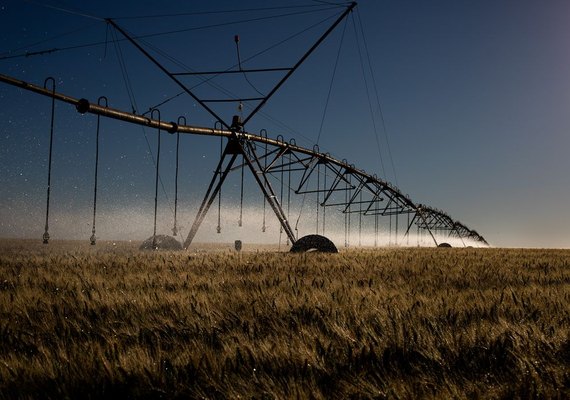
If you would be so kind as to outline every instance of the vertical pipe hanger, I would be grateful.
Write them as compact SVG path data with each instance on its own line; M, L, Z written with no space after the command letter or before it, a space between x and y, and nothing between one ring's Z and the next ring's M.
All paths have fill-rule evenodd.
M281 161L280 170L280 192L279 203L283 205L284 187L284 161L283 157L280 157L280 163ZM281 240L283 232L283 225L280 226L279 243L279 250L281 245Z
M243 210L244 188L244 180L245 160L242 154L241 174L240 181L240 207L238 225L240 227L242 227L243 223Z
M100 122L100 115L97 115L96 138L95 164L94 183L93 208L92 234L90 240L91 245L96 245L96 221L97 199L98 177L99 151ZM108 107L108 100L105 96L101 96L98 100L98 105L101 106Z
M399 213L396 213L395 218L395 246L398 246L398 219Z
M326 224L326 195L323 191L323 201L322 205L323 213L323 217L322 232L323 236L327 233L325 232ZM327 166L325 163L325 170L323 180L324 180L323 189L324 190L326 190L327 186Z
M44 244L48 244L50 239L49 230L49 216L50 202L51 182L52 160L53 141L54 127L55 97L52 95L51 108L50 137L48 167L47 197L46 204L45 231L42 238ZM56 86L54 77L47 77L44 82L44 89L47 89L48 82L51 82L52 86L52 94L54 95Z
M180 134L177 130L176 135L177 135L176 144L176 156L175 179L175 189L174 212L174 223L172 231L173 232L173 236L177 236L178 233L177 218L178 190L179 163L179 154L180 138ZM186 125L187 123L185 116L179 116L177 120L177 125L180 126L181 124Z
M390 212L389 217L389 246L393 245L392 244L392 215Z
M288 186L287 203L287 212L286 217L288 222L290 220L290 216L291 194L291 175L292 169L291 158L291 154L288 150L287 152L287 156L288 174L288 181L287 188ZM288 236L287 245L291 244L289 242L289 238Z
M262 232L266 232L266 199L264 195L263 200L263 209L262 228ZM264 171L266 174L267 170L267 164L268 146L267 142L265 142L264 147ZM265 138L266 140L267 138L267 131L263 128L260 132L260 136Z
M316 200L316 233L318 236L319 232L319 220L320 208L319 210L320 195L319 190L320 192L320 164L321 163L317 162L317 179Z
M351 246L350 245L351 225L351 208L353 196L353 190L354 186L352 184L352 175L351 173L348 177L349 183L349 199L352 199L349 201L348 208L348 230L347 247Z
M374 216L375 217L374 226L375 231L374 238L374 246L377 247L378 245L379 224L379 213L375 213ZM378 203L378 200L376 200L376 203ZM378 207L377 205L376 207Z
M346 209L343 211L344 215L344 246L348 248L348 213ZM345 204L348 204L349 194L349 183L347 179L345 182Z
M217 223L216 232L221 235L221 185L218 191L218 205L217 212L218 210L217 219ZM220 137L220 159L223 160L225 152L224 153L223 142L223 137ZM219 180L222 181L222 169L218 168L217 172L219 176L218 177Z
M160 136L161 130L159 125L157 132L157 154L156 163L155 186L154 211L154 217L153 236L152 247L156 249L156 234L157 212L158 190L159 176L160 154L160 147L161 143ZM158 116L158 121L161 121L161 117L159 109L153 109L151 112L151 118L155 118L154 117L155 112Z
M362 190L360 190L359 197L359 246L363 245L362 244L361 238L362 232L362 211L363 213L362 206Z
M407 216L407 222L408 230L406 232L406 245L409 246L409 234L410 218L410 214L408 211Z

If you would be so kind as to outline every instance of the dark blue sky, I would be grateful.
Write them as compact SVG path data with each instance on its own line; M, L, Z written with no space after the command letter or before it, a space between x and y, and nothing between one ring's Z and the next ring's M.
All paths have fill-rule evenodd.
M569 247L570 215L565 207L570 196L569 160L570 94L570 28L567 23L570 7L568 1L427 1L366 0L359 2L358 12L338 28L246 128L254 133L265 127L273 137L280 133L309 148L316 142L338 50L340 56L319 142L321 149L397 184L417 202L433 205L480 232L495 246ZM58 91L94 101L101 95L108 96L111 106L127 110L132 109L111 32L103 22L79 14L117 18L118 24L139 35L317 9L306 8L193 15L147 19L124 19L120 17L281 6L319 5L312 1L268 2L264 1L168 2L88 2L76 8L74 1L45 1L50 7L23 1L5 1L0 4L0 57L95 42L108 44L30 57L0 59L0 72L41 85L46 76L56 77ZM2 193L0 201L0 236L40 236L43 230L50 99L0 85L0 165ZM322 20L322 24L245 64L248 68L291 66L340 11L332 9L156 37L145 40L195 70L228 68L237 62L234 35L239 34L242 60ZM120 235L146 238L154 194L153 163L148 149L155 150L156 132L103 119L100 187L101 225L122 218ZM72 107L57 104L52 228L57 235L83 235L90 232L90 223L95 117L78 115ZM189 219L216 162L220 142L206 138L186 137L182 142L184 179L180 182L184 218ZM120 46L139 114L180 90L126 42ZM375 103L372 123L358 49L361 20L386 127L384 132ZM214 120L187 97L181 96L160 108L164 119L173 120L183 114L192 125L212 126ZM169 199L161 192L163 220L170 220L172 197L173 140L163 138L161 173ZM218 85L249 97L256 94L249 84L240 76L216 81ZM280 75L249 76L256 89L266 92ZM221 95L216 89L203 84L195 92L206 99ZM235 202L236 178L227 189L227 206ZM228 121L237 110L234 105L218 111ZM259 207L261 200L252 188L248 204ZM371 74L365 73L370 95L375 100ZM179 67L161 57L169 69Z

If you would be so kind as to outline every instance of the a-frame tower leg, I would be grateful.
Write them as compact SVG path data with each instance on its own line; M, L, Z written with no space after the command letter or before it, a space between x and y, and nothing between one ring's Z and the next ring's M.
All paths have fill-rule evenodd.
M242 155L245 163L249 168L252 173L266 200L270 205L289 239L293 244L297 241L284 211L278 200L276 195L266 174L262 167L253 147L249 142L240 140L236 137L232 137L228 141L199 209L183 247L187 249L192 242L209 209L219 192L238 155ZM228 162L224 168L224 162L227 156L231 156Z
M222 154L219 162L199 209L188 235L183 245L184 249L188 248L192 242L211 205L215 199L219 192L239 153L240 153L236 147L236 139L230 139L227 144ZM231 155L230 159L225 167L223 168L224 160Z
M244 159L251 171L266 200L270 205L289 239L292 245L296 242L296 238L290 225L286 215L274 191L265 171L262 167L258 157L256 155L254 146L249 142L245 142L245 143L249 151L249 155L242 146L243 155Z

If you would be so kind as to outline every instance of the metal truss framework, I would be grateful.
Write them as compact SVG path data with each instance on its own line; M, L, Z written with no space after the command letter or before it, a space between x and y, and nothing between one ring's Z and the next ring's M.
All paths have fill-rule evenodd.
M183 247L188 249L209 209L216 199L228 174L236 169L249 169L262 192L266 203L270 205L289 241L294 244L298 238L289 222L290 192L303 195L314 194L322 211L322 231L325 231L326 209L332 207L339 209L345 216L345 239L349 230L351 214L358 214L360 224L363 216L374 217L376 231L378 227L378 217L387 215L390 219L390 236L392 232L392 216L396 219L396 237L398 226L398 215L406 215L408 223L404 237L409 237L410 230L413 225L428 232L434 243L438 245L436 237L444 235L461 239L468 239L487 244L483 237L459 222L455 221L443 211L415 203L392 184L357 168L345 160L339 160L319 150L318 146L309 149L296 145L295 141L285 142L281 136L271 140L263 130L259 135L246 132L244 126L267 102L298 68L350 13L356 6L356 2L351 2L320 37L291 67L279 68L242 69L240 62L239 70L188 72L174 72L167 69L127 32L110 19L105 20L118 31L150 61L197 102L216 119L219 130L170 122L150 118L92 103L85 99L77 99L55 92L55 86L50 90L0 74L0 81L72 104L82 113L87 112L175 133L185 133L228 138L227 142ZM200 74L213 75L278 71L285 73L265 96L253 98L205 100L199 98L180 80L179 76ZM234 115L232 123L223 120L207 103L216 102L233 102L252 101L257 103L243 121ZM279 196L271 184L276 179L282 183ZM286 175L288 196L285 199L283 190ZM317 209L316 218L318 234L320 213ZM239 59L239 40L236 36L236 43ZM236 165L238 158L242 164Z
M308 149L297 145L294 140L286 142L280 136L276 139L268 138L265 131L258 135L243 131L240 123L232 124L229 129L216 129L186 125L149 118L90 102L85 99L77 99L43 87L0 74L0 81L60 101L74 105L80 113L89 113L175 133L202 135L228 138L227 143L187 238L184 243L184 249L190 245L207 213L229 173L238 168L249 169L291 243L295 243L297 238L288 218L283 192L279 196L272 186L270 177L281 176L281 183L287 175L288 185L296 194L315 194L322 208L337 207L348 219L352 213L361 216L408 216L407 228L404 237L408 236L414 223L419 229L427 231L437 247L437 236L457 237L463 241L467 239L487 245L487 241L482 236L438 209L415 203L392 184L357 168L345 160L339 160L326 153L320 152L318 146ZM240 156L241 164L235 164Z

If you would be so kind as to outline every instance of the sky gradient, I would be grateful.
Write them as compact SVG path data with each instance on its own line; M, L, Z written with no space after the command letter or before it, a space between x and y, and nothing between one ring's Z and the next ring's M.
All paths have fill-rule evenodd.
M416 202L438 207L484 236L494 246L521 247L570 247L570 214L566 208L570 194L570 78L570 25L570 3L564 0L534 1L432 1L360 0L357 12L338 28L278 92L246 128L253 133L265 127L273 138L279 133L310 149L317 140L321 149L396 184ZM48 75L57 79L57 91L95 101L104 94L112 106L129 111L134 106L129 98L112 33L102 21L80 15L117 18L117 23L136 35L215 24L307 9L190 15L155 19L128 19L119 17L299 5L322 5L311 1L270 2L258 1L197 3L157 2L91 2L76 9L71 1L48 1L50 8L33 2L9 1L1 3L0 73L41 85ZM43 231L50 99L1 84L0 89L0 237L39 237ZM324 19L323 23L247 63L249 68L288 66L296 61L340 11L334 9L149 38L147 42L172 55L195 70L228 68L237 62L234 35L239 34L242 60ZM99 201L103 220L126 218L124 235L138 239L148 236L154 192L154 168L151 155L155 145L155 132L103 119ZM78 115L72 107L57 104L52 227L59 236L79 236L89 231L96 117ZM119 44L139 113L179 92L176 86L126 42ZM187 205L198 203L219 155L219 141L207 138L184 138L182 197ZM191 125L212 126L214 120L189 98L181 96L160 108L164 119L173 120L183 114ZM8 58L25 50L36 51L102 41L108 44L30 57ZM168 197L161 195L161 221L170 219L173 186L171 174L164 172L163 180ZM363 73L358 50L361 21L373 74ZM233 91L255 94L246 80L221 80L217 84ZM161 169L173 171L173 141L164 138ZM249 76L256 89L267 93L277 76ZM372 119L365 84L373 100L379 93L384 126L374 103ZM211 86L201 85L195 91L206 99L220 95ZM253 215L262 201L252 190L249 206ZM219 110L227 121L238 111L234 105ZM231 205L238 181L232 177L227 191ZM191 205L181 211L187 227L193 214ZM227 212L225 225L231 225L236 215ZM324 107L330 89L330 99L325 114ZM179 66L162 59L172 69ZM331 84L337 54L339 59Z

